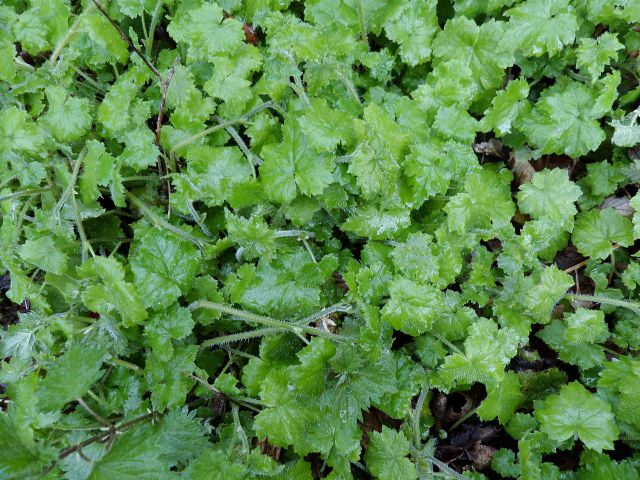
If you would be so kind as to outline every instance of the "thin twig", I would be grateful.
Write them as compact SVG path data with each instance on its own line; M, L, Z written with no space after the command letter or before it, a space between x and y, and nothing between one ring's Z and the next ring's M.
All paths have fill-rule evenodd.
M85 447L99 441L103 442L114 436L116 432L123 432L136 425L157 416L158 412L153 411L153 412L146 414L119 425L115 425L111 428L95 435L77 444L62 450L56 460L44 471L43 476L45 476L54 469L58 462L72 454L80 451Z
M219 390L214 386L210 384L204 379L193 374L185 371L181 371L182 374L185 375L199 383L213 393L220 394L227 398L234 403L257 412L260 410L252 406L252 404L259 405L264 405L261 401L250 397L240 396L234 396L228 395L224 393Z
M95 5L102 14L112 25L116 30L123 41L127 43L131 51L135 52L158 80L162 85L163 79L161 75L158 71L150 62L146 57L136 46L132 40L129 36L125 34L118 24L113 20L104 8L97 0L92 0Z
M570 273L574 271L578 270L584 266L589 262L589 259L585 259L577 264L563 270L566 273ZM620 245L618 244L613 244L612 248L614 252L618 247L619 249Z

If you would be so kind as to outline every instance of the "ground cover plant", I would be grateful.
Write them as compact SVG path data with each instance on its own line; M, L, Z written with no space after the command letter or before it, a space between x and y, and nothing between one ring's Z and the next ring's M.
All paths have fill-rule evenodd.
M1 266L0 479L418 479L449 478L549 480L638 479L640 430L640 316L638 242L640 235L640 85L640 2L633 0L101 0L3 0L0 5L0 255Z

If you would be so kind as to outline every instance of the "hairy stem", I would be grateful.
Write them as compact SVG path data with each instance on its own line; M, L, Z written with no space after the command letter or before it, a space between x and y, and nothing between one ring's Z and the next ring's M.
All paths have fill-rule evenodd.
M362 0L355 0L359 26L361 39L369 50L369 44L366 29L364 11Z
M95 4L91 3L77 16L74 22L64 35L58 42L55 48L50 57L50 64L54 65L58 57L70 39L73 35L79 28L85 15L93 9L94 5Z
M192 310L202 308L213 310L230 315L233 317L242 321L257 323L267 327L286 330L298 335L304 333L342 342L343 338L337 335L312 327L306 325L294 324L264 316L257 315L250 312L239 310L229 306L203 300L192 303L189 307Z
M158 227L166 230L196 245L200 249L204 248L205 242L200 239L169 223L151 209L142 201L129 191L125 190L125 193L129 199L136 207L140 209L145 216L154 224Z
M223 336L221 336L206 340L200 344L200 348L202 349L214 346L223 345L230 343L237 342L279 333L288 332L288 330L277 328L272 328L269 327L265 328Z
M640 317L640 303L620 299L616 299L604 296L597 295L575 294L569 294L566 296L569 300L578 301L592 302L626 308L632 311ZM640 325L640 320L634 319L633 322Z

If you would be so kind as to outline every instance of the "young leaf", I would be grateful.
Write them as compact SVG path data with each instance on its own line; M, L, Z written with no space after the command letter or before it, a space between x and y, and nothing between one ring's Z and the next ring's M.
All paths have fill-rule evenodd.
M130 258L132 270L134 274L136 286L140 293L145 306L156 310L165 308L174 302L183 294L187 292L199 268L200 253L194 245L162 230L151 230L144 235L136 246Z
M370 445L365 456L365 462L371 473L377 478L381 480L410 480L417 479L418 477L415 465L406 457L411 451L411 446L410 441L406 438L402 432L398 432L383 425L381 432L371 432L370 437Z
M613 443L618 437L619 431L615 423L611 407L608 403L592 394L578 382L574 381L563 387L557 395L551 395L537 406L535 411L536 417L541 422L541 430L556 442L561 442L575 436L581 440L587 448L600 452L604 449L613 449Z

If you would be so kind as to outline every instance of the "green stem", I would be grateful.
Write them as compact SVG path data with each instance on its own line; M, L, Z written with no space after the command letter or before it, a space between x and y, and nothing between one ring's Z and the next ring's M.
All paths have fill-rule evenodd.
M112 428L113 426L111 422L99 414L94 410L79 396L76 400L81 407L92 416L100 423L108 428Z
M95 254L91 244L88 239L85 232L82 221L81 213L79 208L74 194L72 194L71 199L76 225L80 237L81 245L81 254L83 263L86 259L86 252L89 251L94 258Z
M150 56L153 45L154 39L154 34L158 23L160 19L160 13L162 9L163 0L158 0L155 7L148 32L148 35L145 42L145 53Z
M463 352L457 347L443 336L437 333L433 332L432 333L434 337L435 337L445 345L451 349L453 351L461 355L464 355L464 352Z
M71 178L69 179L69 183L55 207L53 213L54 218L59 219L60 213L70 195L71 195L75 187L80 167L84 158L87 149L83 149L75 163L73 167Z
M250 150L237 132L236 129L229 125L225 127L226 132L232 137L246 158L249 162L250 167L252 175L255 179L257 176L254 166L260 164L261 160L254 154Z
M149 36L149 35L145 21L144 9L143 7L141 14L141 21L143 33L145 40L148 40ZM145 52L146 50L146 45L145 47Z
M234 396L222 394L227 398L233 402L244 407L256 411L260 411L251 405L263 405L262 401L250 397L240 396ZM216 387L210 384L205 380L193 374L188 372L182 371L181 373L185 375L199 383L213 393L223 394Z
M251 117L261 111L273 106L273 101L268 101L258 106L241 116L231 120L221 122L180 142L171 149L169 153L172 155L179 149L196 141L214 132L237 124L241 124L247 121Z
M94 4L90 3L85 10L82 11L77 17L74 22L64 35L58 42L55 48L50 57L50 64L53 65L64 48L70 39L80 26L84 16L94 8Z
M303 230L279 230L274 233L275 238L295 237L312 238L315 236L314 233Z
M421 425L420 423L422 415L422 410L427 396L429 392L429 387L423 387L417 401L416 406L413 412L413 419L412 417L414 440L414 447L417 448L421 445L422 440L421 429Z
M579 301L592 302L626 308L632 311L637 315L640 316L640 304L636 302L632 302L627 300L616 299L604 296L595 295L573 294L569 294L565 297L570 300ZM640 324L636 319L633 323Z
M129 191L125 190L125 193L129 199L136 207L140 209L147 218L158 227L166 230L196 245L200 249L204 248L205 242L198 238L171 224L165 220L148 207L146 204Z
M112 357L114 358L109 359L107 363L109 363L126 368L135 372L141 375L145 374L144 373L143 369L137 365L134 364L116 357Z
M188 138L180 142L170 150L171 155L181 148L187 145L191 144L204 137L212 133L225 128L228 126L237 124L242 122L237 119L235 120L224 121Z
M347 304L340 302L325 308L306 317L294 323L298 324L308 324L312 322L336 312L351 313L351 308Z
M472 409L465 414L456 421L449 429L449 431L453 431L454 430L465 421L471 417L476 414L477 407Z
M19 191L13 192L12 193L0 196L0 202L13 199L18 198L25 196L37 195L37 194L49 192L53 190L51 187L42 187L40 188L36 188Z
M425 458L429 462L436 466L445 474L455 479L464 480L468 480L468 478L458 473L446 464L435 457L423 451L415 449L413 454Z
M208 339L201 343L200 348L203 349L214 346L222 345L235 342L249 340L255 338L284 332L288 332L288 330L268 327L266 328L244 332Z
M301 332L337 341L345 340L342 337L316 328L298 324L294 324L236 309L230 306L202 300L193 303L188 307L192 310L202 308L213 310L230 315L242 321L257 323L267 327L287 330L299 335Z
M369 44L367 36L365 21L364 10L362 0L355 0L356 7L360 32L361 39L369 50Z
M159 177L155 176L131 176L127 177L122 177L122 182L144 181L157 181Z

